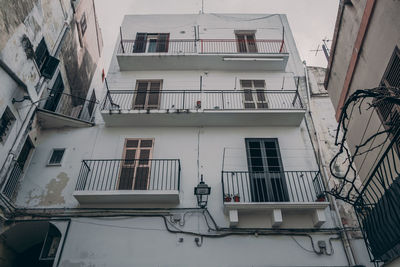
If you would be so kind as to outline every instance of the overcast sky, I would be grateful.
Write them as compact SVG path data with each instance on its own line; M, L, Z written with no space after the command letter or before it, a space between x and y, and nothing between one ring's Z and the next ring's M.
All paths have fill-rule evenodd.
M204 13L263 13L267 14L278 13L282 13L287 15L300 55L302 60L306 60L307 64L311 66L319 66L326 67L327 62L321 50L317 55L309 50L315 50L325 37L332 39L338 6L340 0L204 0ZM108 66L123 17L126 14L192 14L197 13L201 10L202 0L95 0L96 6L96 10L102 31L104 44L103 59L107 71Z

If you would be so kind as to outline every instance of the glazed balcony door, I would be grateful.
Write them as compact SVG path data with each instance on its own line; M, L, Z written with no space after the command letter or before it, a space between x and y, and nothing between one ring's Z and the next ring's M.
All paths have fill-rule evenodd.
M245 109L264 109L268 108L269 105L267 96L265 90L265 81L263 80L241 80L240 83L241 83L241 87L243 91L243 104Z
M251 193L252 202L284 202L289 200L283 168L279 149L278 140L275 138L250 138L246 140L246 145Z
M149 185L150 172L151 164L152 153L154 141L153 139L126 139L125 142L123 154L123 160L121 163L118 186L118 190L147 190Z

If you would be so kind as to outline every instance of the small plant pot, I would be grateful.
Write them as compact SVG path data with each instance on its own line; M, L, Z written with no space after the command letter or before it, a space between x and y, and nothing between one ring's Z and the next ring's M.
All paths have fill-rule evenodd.
M235 196L233 197L234 201L235 202L240 202L240 196Z
M233 199L229 196L225 196L224 198L224 202L231 202L232 200Z
M320 195L318 196L317 197L316 202L325 202L326 200L326 199L325 195Z

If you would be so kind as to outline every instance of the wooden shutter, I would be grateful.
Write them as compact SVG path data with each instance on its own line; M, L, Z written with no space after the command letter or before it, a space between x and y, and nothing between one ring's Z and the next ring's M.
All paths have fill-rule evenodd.
M240 53L247 53L247 49L245 36L242 34L236 34L237 46L239 54Z
M123 153L123 159L121 163L121 167L118 186L118 190L132 190L136 162L135 162L139 141L140 140L134 139L126 139L125 141Z
M162 85L162 80L149 80L141 81L143 80L138 80L136 86L136 92L135 97L133 103L133 109L157 109L159 108L160 96L160 92Z
M257 48L256 44L255 35L253 34L247 34L246 37L247 45L249 54L250 53L257 53Z
M161 85L161 81L154 81L150 82L147 100L147 108L151 108L156 109L159 107L160 93Z
M48 79L51 79L53 76L58 66L59 62L60 61L56 58L48 55L44 63L41 68L41 72L42 76Z
M39 68L43 65L46 59L49 55L48 49L44 38L42 38L35 51L35 60Z
M400 130L400 106L390 102L383 100L378 103L376 108L384 126L387 129L395 126L393 130L393 136ZM396 47L389 62L382 79L381 84L383 86L389 87L400 88L400 48ZM398 146L400 149L400 139L398 142Z
M147 95L148 81L137 81L135 99L133 108L136 109L143 109L145 108Z
M144 53L146 51L147 33L137 33L133 49L133 53Z
M156 52L168 52L169 40L169 33L160 33L158 36L157 43Z

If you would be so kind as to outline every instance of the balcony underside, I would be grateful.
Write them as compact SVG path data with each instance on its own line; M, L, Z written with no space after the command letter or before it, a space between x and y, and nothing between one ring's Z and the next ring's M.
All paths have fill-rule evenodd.
M84 190L82 191L76 191L72 194L77 200L81 204L123 204L158 203L179 204L179 190L121 190L99 191L90 191Z
M244 212L248 211L263 210L270 210L279 209L289 211L311 211L317 209L324 209L329 206L329 202L323 201L325 202L254 202L246 203L236 202L238 203L232 202L224 202L224 207L225 211L234 210L242 211Z
M106 125L111 126L299 126L305 114L305 110L300 109L294 110L221 110L217 111L213 110L202 110L204 111L190 110L171 111L163 110L122 110L102 111L102 115Z
M42 109L38 109L37 113L39 122L42 128L53 128L74 127L87 127L92 126L95 124L94 123L78 119L61 114L54 112Z
M277 54L193 54L169 55L158 53L139 53L137 54L117 54L117 58L119 65L121 71L148 70L154 70L155 66L159 70L180 70L184 69L197 70L224 70L247 71L258 71L262 70L267 71L280 71L285 70L289 56L287 53Z

